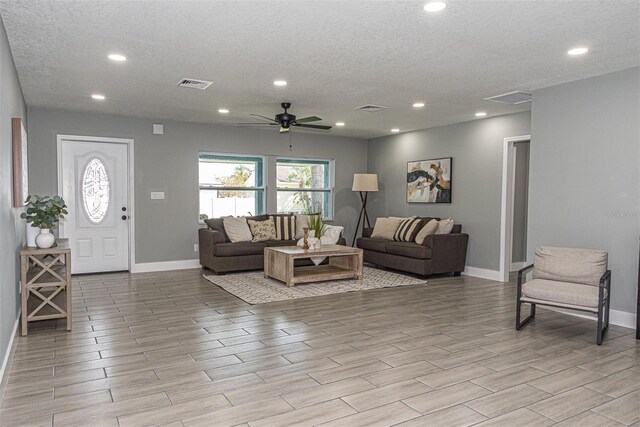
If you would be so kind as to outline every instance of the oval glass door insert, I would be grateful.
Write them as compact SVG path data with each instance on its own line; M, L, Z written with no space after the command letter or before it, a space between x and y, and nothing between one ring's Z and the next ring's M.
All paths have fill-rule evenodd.
M105 166L101 160L94 158L87 165L84 172L82 182L82 195L85 212L91 222L96 224L102 221L106 215L108 209L109 203L110 188L109 179Z

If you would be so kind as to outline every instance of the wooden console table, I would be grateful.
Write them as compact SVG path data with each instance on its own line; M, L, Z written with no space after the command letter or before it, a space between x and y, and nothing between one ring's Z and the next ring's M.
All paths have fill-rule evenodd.
M24 247L20 250L21 264L21 333L24 337L28 332L28 322L42 320L65 318L68 332L72 327L71 280L71 251L69 246L68 239L58 239L55 247L44 249Z

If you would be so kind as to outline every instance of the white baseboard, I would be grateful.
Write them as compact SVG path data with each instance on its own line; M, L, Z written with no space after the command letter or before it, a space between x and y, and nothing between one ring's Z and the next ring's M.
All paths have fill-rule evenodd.
M8 374L9 368L9 363L12 357L15 340L20 320L21 314L20 310L19 310L7 347L5 355L0 368L0 400L2 399L4 388L7 378L5 378L5 374Z
M467 266L463 272L464 275L470 276L492 280L497 281L501 281L500 271L494 270L484 269L480 268Z
M636 314L612 309L610 311L610 323L615 325L632 329L635 329L636 325ZM546 306L541 305L540 308L542 308L578 317L596 321L597 319L596 315L571 310L562 308Z
M518 271L523 268L527 266L527 263L525 262L513 262L512 264L511 262L510 272Z
M172 261L162 262L138 263L133 265L131 269L131 273L137 273L154 272L176 270L189 269L200 268L200 263L198 259L193 259L189 260Z

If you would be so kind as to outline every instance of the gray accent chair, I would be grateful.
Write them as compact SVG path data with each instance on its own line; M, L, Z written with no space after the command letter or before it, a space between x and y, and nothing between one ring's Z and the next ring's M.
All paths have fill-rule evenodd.
M517 286L516 331L520 329L535 317L536 304L589 312L597 315L597 345L600 345L609 325L609 320L611 285L611 271L607 269L608 255L606 251L582 249L553 247L537 247L534 263L518 271ZM521 307L523 303L530 304L530 315L521 321ZM523 276L533 268L533 279L523 284Z

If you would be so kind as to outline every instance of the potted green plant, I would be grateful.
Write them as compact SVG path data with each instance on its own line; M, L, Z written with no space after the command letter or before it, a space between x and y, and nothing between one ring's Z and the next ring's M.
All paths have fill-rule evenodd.
M325 224L323 223L322 216L322 212L318 212L314 213L310 213L308 217L308 221L309 229L313 231L313 237L320 239L322 236L325 228Z
M58 196L47 196L29 195L25 201L26 211L21 214L21 218L33 227L40 228L40 233L36 236L35 241L38 248L50 248L55 242L55 238L50 230L68 213L66 204L62 198Z

